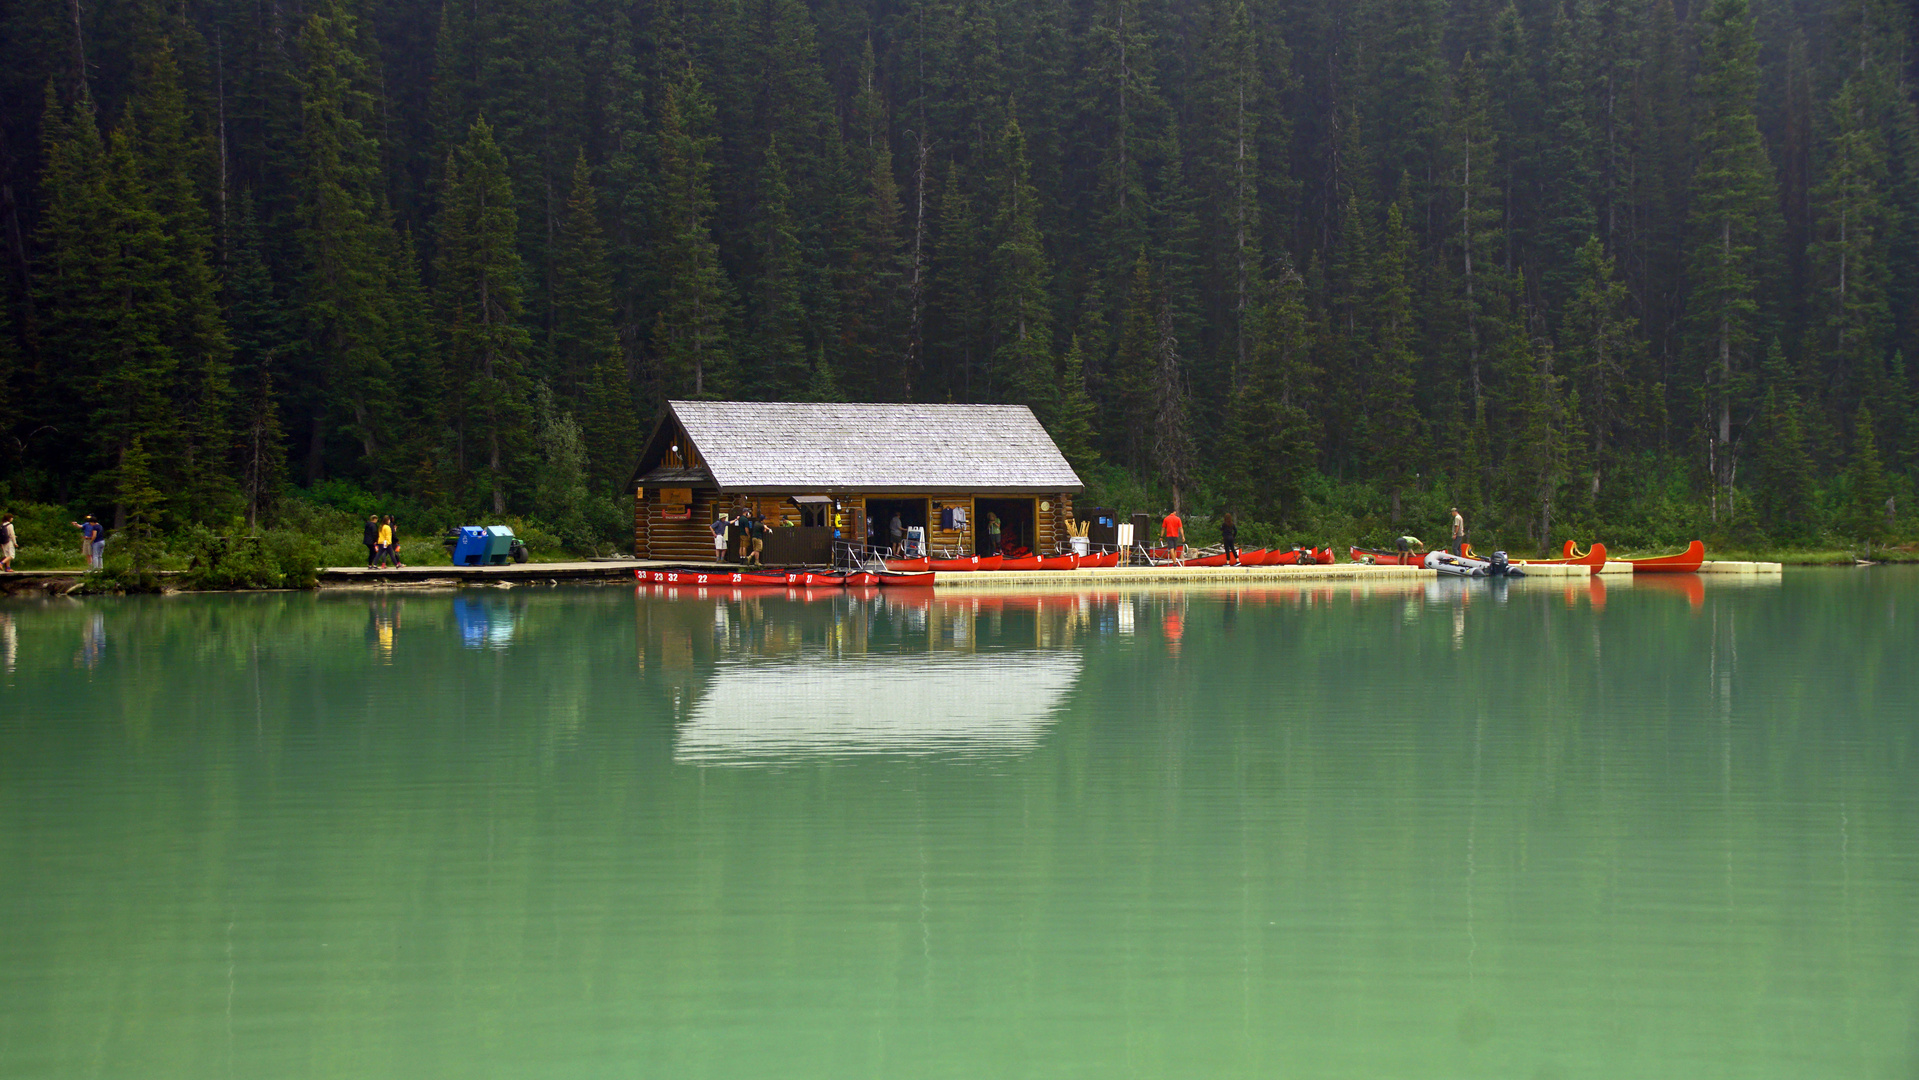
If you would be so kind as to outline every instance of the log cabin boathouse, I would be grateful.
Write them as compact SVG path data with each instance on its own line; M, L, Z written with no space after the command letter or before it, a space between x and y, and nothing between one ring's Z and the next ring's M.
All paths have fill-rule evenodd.
M717 515L747 506L764 515L772 529L762 559L769 564L829 563L837 531L841 543L865 543L871 526L883 544L895 512L905 527L921 527L934 556L986 553L985 516L996 514L1005 537L1042 554L1067 546L1071 498L1083 489L1079 479L1028 407L1019 405L806 403L673 400L666 403L628 487L635 492L634 537L637 558L708 563L715 559L711 526Z

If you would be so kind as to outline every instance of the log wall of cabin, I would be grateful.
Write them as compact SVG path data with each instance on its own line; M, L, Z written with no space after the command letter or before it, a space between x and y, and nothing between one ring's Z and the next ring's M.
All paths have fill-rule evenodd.
M670 520L665 517L665 507L660 503L659 488L646 488L642 497L636 499L635 530L635 557L660 560L710 562L714 560L711 523L722 505L716 491L695 489L692 494L691 515L685 520Z

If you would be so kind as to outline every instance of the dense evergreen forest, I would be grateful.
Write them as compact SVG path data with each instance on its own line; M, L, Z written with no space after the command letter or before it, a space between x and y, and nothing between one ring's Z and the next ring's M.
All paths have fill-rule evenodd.
M1371 526L1432 524L1433 507L1454 501L1517 549L1569 535L1785 544L1878 539L1913 531L1909 498L1919 445L1911 356L1919 356L1919 136L1912 12L1886 0L1172 0L0 0L0 229L7 302L0 306L0 495L183 524L268 518L286 494L342 485L451 512L529 515L572 531L615 533L635 448L663 397L1029 402L1097 491L1225 509L1278 529L1318 527L1334 502Z

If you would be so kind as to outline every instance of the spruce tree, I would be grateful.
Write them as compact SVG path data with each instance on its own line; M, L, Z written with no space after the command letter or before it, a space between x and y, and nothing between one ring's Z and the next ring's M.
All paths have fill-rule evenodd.
M372 130L377 118L365 62L352 47L358 24L341 0L323 0L301 30L301 125L297 216L302 265L298 300L306 335L306 366L301 378L314 391L307 405L306 477L310 481L325 475L328 437L337 429L359 444L361 467L372 468L381 460L394 398L390 366L383 347L388 329L382 309L389 282L382 241L380 149Z
M1566 303L1582 278L1582 247L1597 228L1592 197L1597 180L1592 117L1596 79L1593 70L1593 27L1589 4L1577 3L1574 18L1561 11L1555 16L1548 69L1550 73L1540 157L1541 225L1540 236L1541 284L1548 310L1557 310Z
M595 191L584 153L576 158L571 188L556 250L552 348L561 404L578 416L586 450L588 481L593 492L610 492L623 483L638 452L636 412L625 355L614 324L613 276L607 247L601 231Z
M234 351L236 413L237 469L248 528L257 528L262 515L273 508L285 480L286 452L279 408L277 370L282 370L293 340L287 310L277 295L265 256L264 243L251 190L241 192L234 240L225 286L227 322Z
M528 382L525 371L532 338L522 323L522 267L516 248L517 219L507 165L483 117L475 121L447 169L446 190L439 219L436 300L448 371L452 374L448 414L457 435L456 470L461 480L489 495L492 513L505 514L509 487L528 437Z
M1795 542L1810 539L1813 508L1813 468L1803 425L1803 404L1794 386L1783 349L1777 339L1771 342L1764 365L1764 390L1761 403L1761 436L1755 447L1756 478L1751 491L1762 529L1775 541Z
M198 178L207 171L208 148L196 133L171 46L163 41L148 59L130 107L131 122L137 125L140 168L160 229L168 239L167 262L157 269L171 292L171 317L162 334L177 363L174 385L167 389L178 415L180 443L177 449L177 498L183 520L218 521L233 490L230 473L232 391L230 369L231 349L218 301L218 283L212 268L213 236Z
M793 400L801 397L814 376L806 335L807 314L801 298L803 271L799 239L791 211L791 193L777 145L769 144L762 159L758 208L752 232L759 271L749 313L750 345L746 351L752 365L740 381L745 396L775 400Z
M50 395L44 422L64 433L60 444L79 450L58 463L85 493L112 496L113 478L136 439L178 463L179 423L171 393L180 369L170 338L177 302L166 275L172 248L142 172L130 121L103 143L87 100L65 110L48 94L46 205L38 235L42 255L35 300L44 317L39 343L42 353L59 361L44 392ZM124 520L125 506L116 504L115 528ZM178 475L169 475L167 486L178 493Z
M1462 60L1454 85L1455 113L1449 148L1452 260L1458 282L1460 318L1473 423L1485 423L1487 392L1489 335L1495 331L1503 282L1499 259L1504 247L1500 226L1503 197L1496 179L1501 174L1486 82L1472 54Z
M1037 196L1031 184L1025 139L1016 118L1009 117L1001 137L999 173L996 184L995 247L993 254L993 332L996 340L992 381L1002 399L1031 405L1043 421L1051 418L1058 378L1051 342L1050 268L1039 235Z
M1373 349L1366 381L1366 410L1371 471L1389 492L1392 523L1399 524L1404 491L1416 473L1423 456L1420 434L1420 417L1415 406L1416 374L1414 280L1418 267L1414 235L1404 219L1401 202L1390 205L1373 276L1375 295L1372 323Z
M575 157L565 209L556 238L548 369L550 382L565 409L582 411L596 369L607 351L621 351L615 328L612 274L607 247L601 228L597 197L586 156L582 150Z
M656 380L663 397L720 397L730 390L732 355L728 329L732 314L730 290L709 225L714 208L710 179L713 144L713 110L690 64L665 89L659 119L659 201L653 217L657 224L658 273L661 284L660 306L652 332Z
M1850 536L1864 543L1869 554L1873 544L1883 541L1888 533L1887 510L1889 487L1877 449L1871 411L1862 406L1854 416L1853 451L1850 472L1850 497L1845 522Z
M1891 318L1886 295L1888 224L1885 149L1867 73L1848 77L1830 103L1823 175L1812 196L1818 215L1811 254L1812 272L1820 294L1812 350L1831 385L1830 405L1842 414L1873 395L1882 377Z
M1606 256L1597 236L1589 237L1579 253L1579 277L1563 317L1561 340L1566 375L1579 399L1581 415L1589 438L1586 457L1590 471L1589 498L1600 497L1604 477L1612 471L1616 450L1629 434L1633 396L1632 376L1639 370L1638 357L1643 348L1630 307L1627 286L1616 278L1614 261Z
M1119 327L1118 342L1101 389L1103 416L1099 428L1106 433L1111 457L1137 472L1146 472L1152 465L1153 386L1158 357L1158 291L1143 251L1136 258Z
M1048 428L1061 452L1076 470L1086 470L1100 461L1095 424L1096 407L1085 385L1085 359L1078 335L1074 335L1059 362L1059 385L1056 391L1053 421Z
M854 99L854 129L857 139L848 151L859 170L860 198L856 219L857 241L850 254L844 308L850 367L862 393L879 400L912 400L919 381L918 360L906 347L904 319L909 275L900 231L902 210L887 122L887 109L877 81L876 63L870 38L864 43L859 90Z
M1713 520L1731 511L1730 498L1735 471L1733 420L1736 378L1750 368L1755 338L1761 270L1758 256L1774 185L1755 117L1758 73L1757 52L1747 0L1711 0L1700 16L1701 56L1694 92L1701 112L1694 140L1697 163L1692 177L1687 264L1689 341L1709 421L1707 465L1712 481Z

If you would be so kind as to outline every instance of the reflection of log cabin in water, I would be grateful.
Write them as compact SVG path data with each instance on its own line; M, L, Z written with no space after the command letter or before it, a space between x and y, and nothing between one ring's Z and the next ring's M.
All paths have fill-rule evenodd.
M996 514L1008 539L1046 554L1066 546L1072 497L1082 489L1079 479L1026 406L668 401L633 475L635 556L701 563L715 559L712 526L717 517L743 508L762 515L772 528L762 560L770 564L830 561L833 542L865 543L871 531L884 545L895 513L904 528L922 527L935 555L983 553L985 514Z
M1036 747L1078 679L1083 661L1078 652L973 653L949 651L914 655L871 654L835 659L733 663L719 667L675 734L675 761L694 764L733 765L776 764L798 760L882 754L915 755L939 753L1018 754Z

